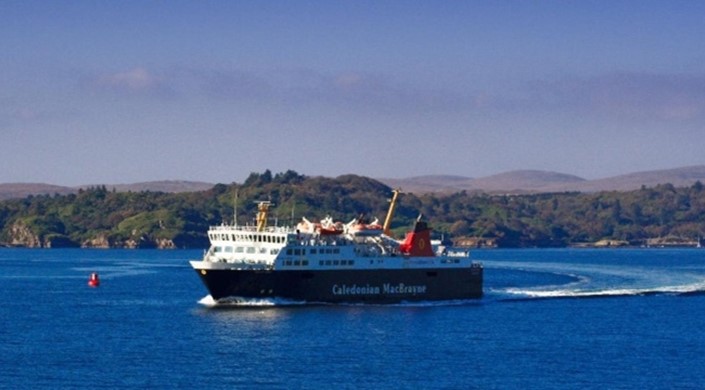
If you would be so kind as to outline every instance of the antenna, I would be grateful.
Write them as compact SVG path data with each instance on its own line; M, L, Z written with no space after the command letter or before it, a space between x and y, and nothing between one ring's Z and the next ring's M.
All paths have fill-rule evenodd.
M238 199L239 189L236 189L234 199L233 211L233 215L234 219L233 218L234 224L234 226L237 226L237 213Z
M291 219L291 226L295 225L294 224L295 212L295 207L296 203L295 200L292 204Z

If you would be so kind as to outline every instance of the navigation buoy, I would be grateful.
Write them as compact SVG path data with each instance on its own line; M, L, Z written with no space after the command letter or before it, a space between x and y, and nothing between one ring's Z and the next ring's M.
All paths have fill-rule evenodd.
M91 287L97 287L100 285L100 281L97 273L93 272L95 273L91 273L91 274L88 281L88 285Z

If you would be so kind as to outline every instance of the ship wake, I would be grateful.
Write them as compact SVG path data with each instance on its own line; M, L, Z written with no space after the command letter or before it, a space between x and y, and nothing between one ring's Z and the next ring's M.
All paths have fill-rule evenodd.
M650 288L610 288L598 290L564 289L525 289L511 288L503 290L495 290L497 293L509 295L513 295L517 297L534 298L580 298L603 297L637 296L656 295L681 295L685 296L705 294L705 281L683 285L654 287Z
M665 295L688 296L705 294L705 275L699 270L672 268L655 269L635 266L617 266L586 264L536 263L516 263L498 262L495 266L501 271L522 272L527 275L538 274L549 274L569 281L561 284L552 283L523 286L494 286L487 288L490 294L500 300L570 298L584 298Z
M366 307L429 307L450 306L477 305L481 302L475 299L440 300L438 301L404 301L397 303L376 303L350 302L332 303L308 301L299 301L281 298L250 298L234 297L221 299L216 301L209 294L198 301L198 303L209 308L256 308L279 307L302 306L330 306L353 307L363 306Z
M218 300L214 300L211 295L207 295L197 302L200 304L210 308L238 308L261 307L299 306L309 304L307 301L297 301L280 298L251 298L235 297L223 298Z

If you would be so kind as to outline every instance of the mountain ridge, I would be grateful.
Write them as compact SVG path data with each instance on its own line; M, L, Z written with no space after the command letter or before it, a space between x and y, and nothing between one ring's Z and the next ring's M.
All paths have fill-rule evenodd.
M637 190L643 186L650 187L669 183L677 187L689 186L698 181L705 184L705 165L697 165L677 168L635 172L604 178L588 180L575 175L550 171L534 170L515 170L477 178L455 175L426 175L403 178L376 178L377 181L394 188L402 188L405 192L418 193L450 193L463 191L510 194L535 193L624 191ZM135 192L146 191L175 193L204 191L212 188L216 183L175 180L163 180L141 182L129 184L105 184L106 188L120 192ZM103 186L104 184L75 186L64 186L40 183L0 183L0 200L23 198L28 196L78 193L80 189Z
M205 182L193 181L171 180L140 182L129 184L99 184L75 186L65 186L42 183L0 183L0 200L23 198L28 196L45 195L55 195L53 194L65 195L77 193L82 189L105 186L109 190L114 189L119 192L137 192L146 191L175 193L184 192L194 192L207 190L213 187L215 184Z
M635 172L604 178L587 180L578 176L558 172L535 170L516 170L478 178L451 176L452 180L441 180L447 175L428 175L397 179L391 179L383 178L378 180L392 187L399 187L408 192L417 193L445 193L461 191L516 194L525 193L578 192L625 191L637 190L643 186L650 187L669 183L677 187L689 186L698 181L705 184L705 165L696 165L677 168Z

